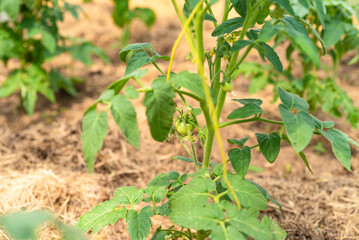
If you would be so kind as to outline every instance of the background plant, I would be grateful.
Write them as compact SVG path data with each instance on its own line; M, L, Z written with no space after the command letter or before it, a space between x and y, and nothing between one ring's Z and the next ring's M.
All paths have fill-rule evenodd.
M314 135L321 135L330 141L334 154L342 165L350 171L351 152L349 142L359 147L357 143L346 134L336 129L333 121L321 121L309 113L309 104L302 98L278 87L278 93L281 103L279 107L281 121L265 118L261 99L233 99L240 106L227 116L228 121L219 122L225 102L227 92L233 88L232 82L239 74L238 69L244 62L249 52L254 48L263 59L268 60L276 70L282 71L283 67L278 55L267 43L280 34L290 38L295 44L300 45L312 61L319 64L318 52L315 43L323 41L313 26L303 21L287 1L270 1L266 0L248 1L235 0L222 2L224 7L224 14L219 25L210 7L216 1L196 0L186 1L182 12L176 2L172 0L173 5L182 24L183 28L175 44L170 58L159 55L148 42L129 45L121 51L119 57L128 64L124 76L112 83L86 112L83 120L82 131L83 150L89 173L93 171L97 153L102 147L107 130L109 112L130 144L136 147L140 147L140 134L136 117L136 111L130 100L144 94L143 104L146 108L147 119L153 139L162 142L168 139L172 135L178 138L188 152L189 157L179 156L173 158L194 164L195 171L181 174L175 171L159 174L144 188L137 189L134 185L117 188L113 198L100 204L81 217L77 225L85 232L91 230L96 233L109 224L113 224L122 219L127 223L127 229L132 239L146 239L152 226L151 217L158 215L168 218L174 225L167 228L163 226L158 227L152 236L152 239L231 239L285 239L286 234L274 220L265 216L259 220L259 213L268 207L267 202L271 201L280 206L265 189L254 182L245 178L250 165L252 149L258 148L269 163L273 163L279 154L282 141L288 142L299 155L310 171L310 166L303 151L308 145ZM219 129L249 122L261 122L280 126L280 132L256 133L257 145L248 145L249 136L241 139L226 139L234 147L226 154ZM175 73L171 71L176 50L180 41L185 36L190 50L190 54L197 66L197 73L185 71ZM205 53L203 41L203 23L205 19L212 21L214 26L212 34L217 40L217 45ZM152 64L160 73L159 77L151 82L151 86L147 86L140 80L148 71L140 68L147 64ZM221 163L216 163L211 156L215 137L220 151ZM194 146L194 141L200 141L204 149L204 155L199 157ZM166 74L157 64L157 60L170 60ZM136 89L127 83L131 80L136 81L140 87ZM174 99L177 94L182 101L182 105L176 106ZM197 120L198 115L203 115L206 123L201 125ZM138 210L134 206L142 202L146 206ZM227 19L231 11L239 16ZM208 63L209 73L205 73L204 63ZM234 171L228 171L228 163ZM188 99L196 103L190 105ZM324 52L327 47L323 44Z
M44 63L63 53L70 53L74 59L82 62L87 65L93 64L89 55L94 54L100 57L107 62L109 61L105 53L90 42L75 38L62 36L59 32L58 22L63 21L64 13L69 11L77 20L80 7L76 5L70 4L65 1L51 0L2 0L0 3L0 11L1 15L0 26L0 60L6 65L10 59L18 59L20 63L20 67L11 72L6 80L0 88L0 97L6 97L19 90L23 105L27 113L31 115L34 111L38 93L43 94L50 102L55 102L55 94L59 89L63 89L72 96L76 96L77 92L73 84L77 82L75 78L69 79L56 70L52 70L48 73L43 67Z
M30 239L39 239L41 232L41 228L45 226L49 227L53 227L57 229L61 235L63 240L84 240L86 239L83 235L78 229L74 227L64 223L57 219L54 215L49 212L42 210L36 210L31 212L22 212L14 213L4 216L0 216L0 227L6 232L7 236L17 240Z
M332 59L332 62L326 63L317 59L310 58L302 45L298 44L290 38L285 37L286 33L279 33L275 39L275 46L281 46L286 45L286 57L288 65L282 73L278 73L268 66L263 72L263 66L255 63L245 65L239 70L247 76L251 76L250 93L254 93L264 88L269 84L275 85L275 99L279 96L276 93L278 86L286 90L305 98L310 104L311 111L316 111L319 107L323 112L328 112L333 116L340 117L344 114L347 120L353 127L357 127L359 120L359 110L355 107L351 98L347 95L346 91L338 85L339 78L338 73L339 67L344 55L351 51L358 51L359 47L358 28L353 20L358 18L357 7L352 7L343 0L337 1L320 1L290 1L292 7L296 10L298 20L305 24L309 23L314 26L316 31L323 40L321 44L325 44L328 52ZM359 54L348 63L353 64L359 60ZM281 16L278 12L272 16L280 21ZM315 41L319 37L313 35ZM295 69L301 69L301 72L296 71ZM318 71L326 73L323 75Z
M130 26L133 19L138 19L144 23L147 27L151 27L154 23L156 19L156 15L155 15L154 11L148 8L143 8L137 7L133 9L130 9L130 0L114 0L115 6L112 15L114 21L116 25L123 29L123 32L121 38L121 46L125 46L129 44L130 36Z

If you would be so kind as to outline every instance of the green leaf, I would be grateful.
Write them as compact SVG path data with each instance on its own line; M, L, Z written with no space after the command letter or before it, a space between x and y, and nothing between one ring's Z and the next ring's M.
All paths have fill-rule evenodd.
M172 88L171 84L164 79L160 78L153 81L152 86L153 91L146 93L144 100L144 104L147 108L146 110L147 120L150 127L151 133L154 140L162 142L166 140L167 137L172 126L173 118L174 113L176 108L176 105L173 99L175 97L173 88Z
M86 41L83 42L77 43L76 43L71 46L68 50L71 54L74 59L80 61L84 64L88 66L92 65L91 55L93 54L101 58L105 63L109 63L110 61L108 57L104 51L96 46L90 42Z
M78 11L82 11L81 7L78 5L72 4L65 2L63 8L64 11L68 11L77 21L79 19L78 12Z
M172 171L167 174L167 175L170 180L177 180L180 176L180 174L179 173L175 171Z
M20 10L21 0L1 0L0 3L0 13L4 11L5 11L12 21L15 22L19 14Z
M122 28L123 27L127 24L129 24L132 18L130 9L129 8L129 0L114 0L115 5L112 13L112 17L116 25Z
M319 132L325 137L329 140L332 146L332 149L336 157L339 161L347 170L351 171L351 151L350 146L345 136L339 131L335 129L332 129L328 130L328 133L318 129Z
M227 142L230 144L236 144L240 146L241 147L243 147L244 143L248 141L249 137L246 137L239 140L235 139L227 139Z
M116 81L109 85L107 89L112 89L116 92L114 93L117 94L120 92L130 79L139 79L143 77L148 71L148 69L136 69L138 70L131 72L133 73L128 74Z
M128 62L127 65L125 73L125 75L131 74L131 73L145 65L151 63L155 61L155 59L151 57L149 57L147 53L143 51L136 51L131 57Z
M311 169L308 161L304 153L302 152L300 152L299 155L302 159L309 171L313 174L312 170Z
M285 231L271 218L266 217L268 216L263 216L261 224L266 227L265 228L269 229L272 234L273 238L273 240L285 240L287 235Z
M247 7L246 0L231 0L231 2L236 12L241 16L245 18L247 13Z
M203 206L207 203L209 198L207 194L215 189L215 183L211 180L207 178L201 179L203 178L195 178L188 184L182 187L180 190L173 194L169 201L170 201L170 209L173 211L178 211L185 210L188 208L194 208Z
M111 101L111 112L114 119L116 123L119 127L125 136L127 141L132 145L139 149L140 146L140 134L137 122L137 118L136 114L135 109L130 101L123 95L116 95Z
M222 35L230 33L235 30L243 26L244 20L245 19L241 17L237 17L223 22L222 24L215 28L212 34L213 37Z
M57 41L55 37L49 31L43 30L42 33L42 37L41 39L42 43L48 51L52 54L55 52L57 45Z
M145 50L147 48L152 48L152 44L150 43L136 43L127 46L120 51L119 56L120 60L124 62L126 62L126 58L128 54L132 51Z
M93 229L93 233L97 233L109 224L113 225L121 218L125 218L127 213L127 209L123 208L119 208L119 203L115 199L111 199L100 204L94 207L93 209L82 216L81 217L76 225L78 227L84 232L88 232L89 230Z
M56 224L58 229L61 231L63 240L85 240L89 239L85 237L81 230L76 227L74 227L71 225L65 224L61 222L57 222Z
M145 23L147 27L151 27L155 22L156 18L155 12L152 10L148 8L142 8L136 7L133 11L134 17L140 20L144 23Z
M15 44L14 40L8 32L4 30L0 30L0 58L6 57L10 57L14 56L14 48Z
M233 43L233 45L231 49L232 52L236 52L239 51L249 45L253 43L253 41L239 39L238 41L237 39L237 41Z
M25 4L28 8L32 10L33 9L34 9L36 1L37 0L23 0Z
M228 155L232 165L235 171L243 178L244 178L248 170L250 164L251 158L251 152L249 147L247 146L246 146L242 148L244 149L233 149L229 151Z
M36 36L36 35L42 33L40 32L45 31L47 30L42 30L42 27L40 23L38 22L33 18L28 17L24 17L18 25L19 28L22 29L27 29L26 35L28 38L32 38ZM50 32L49 34L51 34Z
M334 45L340 41L342 36L345 32L345 24L339 19L334 19L334 20L329 22L326 26L324 30L324 35L323 39L327 46L330 47Z
M284 15L283 18L280 19L289 29L296 33L298 33L303 36L301 37L306 37L309 39L308 35L308 31L307 30L302 23L298 21L295 17Z
M288 0L270 0L275 3L276 3L287 11L290 15L295 16L295 14L290 4L290 1Z
M302 53L308 56L315 65L316 67L320 67L319 66L320 61L316 45L313 42L309 37L308 31L305 28L303 24L299 22L296 18L289 16L284 16L284 18L280 18L280 20L288 27L284 27L277 25L276 28L280 31L284 32L292 43L294 47L300 51Z
M191 73L187 71L183 71L179 73L174 75L171 75L170 81L181 87L183 87L191 91L203 99L205 99L205 96L203 90L201 78L198 74L194 73Z
M232 99L232 100L240 103L244 105L251 104L262 105L263 101L260 99Z
M261 42L254 48L256 49L264 55L275 68L277 71L281 72L283 71L283 67L281 62L278 56L274 50L270 46L263 42Z
M295 151L299 153L308 145L313 135L314 129L315 129L315 125L312 119L308 113L304 112L298 112L296 116L290 112L282 105L280 105L279 108L288 136Z
M359 143L350 137L345 133L344 133L341 131L336 129L336 131L340 132L348 142L359 148ZM333 126L334 128L334 125Z
M266 225L262 225L261 223L252 213L245 209L243 209L239 211L237 208L233 207L231 211L227 211L230 221L229 220L230 225L234 227L235 229L244 233L252 237L256 240L271 240L273 239L271 231L268 229Z
M134 85L129 85L131 86L128 86L125 90L126 97L132 99L137 99L139 96L139 92L132 86Z
M27 88L22 91L23 105L28 115L32 115L34 112L35 106L37 99L37 91L33 89L29 88Z
M102 147L104 138L107 134L108 125L108 121L107 112L103 110L99 115L95 107L87 111L83 119L82 126L82 133L81 137L82 143L82 148L84 153L85 161L90 173L92 173L96 157L98 152Z
M169 216L171 212L171 210L169 208L169 203L167 200L167 202L156 208L156 214L158 214L162 216Z
M10 234L13 239L39 239L37 234L40 226L47 222L51 222L55 220L55 217L48 213L44 211L37 210L32 212L22 212L16 213L9 215L4 215L0 217L0 226Z
M300 17L297 18L301 21L300 22L307 26L312 34L318 39L322 46L323 50L323 55L327 53L327 46L325 42L313 26L304 19Z
M273 163L276 159L278 155L280 150L281 138L280 134L276 132L272 133L268 135L263 133L258 133L254 134L256 135L260 150L269 163Z
M10 96L12 94L18 89L21 87L22 81L21 77L22 75L20 71L15 71L11 73L10 74L3 84L1 85L0 90L0 96L1 98Z
M235 110L231 113L229 114L227 118L230 119L237 119L246 118L253 115L261 113L265 113L264 112L259 105L256 104L250 103L246 105L245 105L242 107Z
M238 175L230 175L229 174L228 179L234 189L235 192L240 202L243 206L243 207L250 208L257 210L263 210L267 208L267 201L260 190L254 185L251 183L242 179L242 177ZM231 192L228 193L231 198L233 201L233 196ZM224 187L227 187L224 182L223 181Z
M139 189L137 190L135 186L124 186L126 187L121 187L116 189L114 193L114 198L118 204L128 204L135 205L141 202L143 198L143 189Z
M149 206L145 206L147 207L142 208L139 214L136 210L132 210L129 211L127 231L128 231L132 240L145 240L149 234L151 226L152 226L151 219L153 215L152 208Z
M290 112L293 108L293 107L301 111L308 112L309 104L302 98L294 94L287 92L280 87L278 89L278 93L282 103Z
M210 230L218 225L218 221L223 220L225 216L223 211L222 211L217 203L213 203L205 206L195 207L190 207L185 209L177 210L173 211L170 215L170 220L174 223L186 228L193 228L197 230Z
M97 101L99 102L103 102L110 101L114 98L115 94L115 91L112 89L106 89L101 95Z
M267 23L266 21L262 28L260 32L259 37L258 36L259 41L263 42L267 42L273 38L278 32L278 30L268 21Z
M252 183L254 185L261 191L263 195L268 201L273 201L271 202L275 203L281 210L282 208L281 204L272 197L263 187L256 183L250 180L246 179L246 181L248 181Z
M77 92L73 84L70 79L69 79L63 75L58 71L54 70L51 70L49 74L49 78L51 83L52 90L53 88L55 92L59 90L59 88L63 89L68 93L73 96L77 96Z
M316 13L317 13L322 26L325 27L326 20L325 22L326 16L326 7L322 0L314 0L314 5L316 9Z
M164 199L165 198L168 191L168 189L166 189L170 183L170 180L167 174L166 173L162 173L154 178L147 186L147 187L145 190L145 194L151 198L151 200L157 203L158 203Z
M187 162L193 162L193 160L189 158L181 156L176 156L171 159L173 160L179 160Z
M248 240L248 237L247 237L232 226L230 225L228 226L217 226L211 229L210 239L213 240Z

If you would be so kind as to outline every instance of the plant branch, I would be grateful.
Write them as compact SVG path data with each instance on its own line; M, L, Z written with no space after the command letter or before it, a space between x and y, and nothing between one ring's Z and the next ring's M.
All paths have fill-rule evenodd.
M283 125L285 124L281 121L277 121L268 119L253 117L253 118L237 120L224 122L220 123L219 126L221 128L229 126L235 124L239 124L243 123L254 122L258 121L261 122L265 122L278 125Z
M172 229L161 229L160 231L174 232L177 233L181 234L189 239L194 239L185 233L184 232Z
M165 76L166 75L159 67L155 62L152 62L152 63L161 74Z
M174 88L174 91L180 94L186 95L200 102L204 100L195 94L189 92Z
M202 6L204 0L201 0L195 7L191 13L188 18L185 22L182 27L183 27L180 34L179 34L178 38L177 38L172 50L170 61L167 73L167 80L169 80L172 67L173 63L174 57L175 52L179 44L179 43L183 36L186 32L196 13ZM172 0L173 4L175 5L176 11L179 16L181 16L180 19L183 19L183 16L180 14L179 9L177 5L176 0Z

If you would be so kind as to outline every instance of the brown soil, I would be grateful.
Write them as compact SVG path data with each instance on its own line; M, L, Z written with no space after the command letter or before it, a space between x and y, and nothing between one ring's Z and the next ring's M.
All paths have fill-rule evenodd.
M172 156L186 154L177 140L165 143L158 143L152 140L146 123L145 112L140 100L135 100L141 132L141 149L138 150L127 144L114 122L110 122L108 135L96 162L94 173L89 177L83 158L80 138L82 117L85 110L111 82L123 76L125 66L117 60L119 49L114 46L122 31L112 24L111 16L112 4L110 0L97 0L82 6L87 15L76 21L68 15L61 27L63 33L85 38L105 49L112 61L112 65L106 65L98 59L94 59L94 65L89 68L71 60L68 56L60 56L46 66L59 69L65 74L80 77L85 80L85 84L77 86L80 96L73 98L62 92L57 95L58 103L53 105L40 97L36 107L36 113L31 117L27 116L19 106L18 94L5 99L0 99L0 214L12 212L22 209L35 209L44 208L52 210L65 221L74 224L80 216L102 201L110 198L117 187L129 185L144 187L149 180L159 173L175 170L180 172L193 170L192 166L170 160ZM359 239L359 154L357 149L353 149L352 172L345 171L330 151L320 155L314 151L313 147L321 138L315 138L312 143L305 151L314 174L310 174L301 160L289 146L284 146L275 164L268 164L258 152L253 153L253 164L265 168L262 173L250 173L248 177L265 187L272 196L282 204L283 210L271 204L266 213L275 218L288 233L288 239ZM132 25L132 42L152 42L156 50L163 55L169 55L173 44L180 30L180 26L169 0L139 1L131 1L142 6L156 7L158 19L156 24L149 32L142 23L135 21ZM221 135L227 138L238 138L250 136L254 144L254 132L265 129L268 133L271 129L264 124L253 123L223 130ZM342 85L355 100L355 104L359 107L358 95L359 91L359 84L353 84L353 78L358 76L358 66L354 68L343 65L341 71L343 78ZM128 239L124 223L119 222L114 225L106 228L96 235L92 235L92 239ZM274 119L280 118L276 107L279 103L271 104L272 89L268 89L254 96L265 101L263 108ZM189 70L194 71L194 66L184 60L189 50L182 44L176 54L173 71ZM227 98L249 97L247 91L248 79L238 79L235 84L236 90L231 92ZM350 128L344 120L335 119L338 128L346 132L355 139L359 139L358 131ZM0 84L12 67L16 66L16 62L11 62L8 69L1 65ZM149 72L143 81L148 84L158 73L149 66ZM44 234L43 239L56 239L53 231ZM224 116L237 106L231 103L224 110ZM209 50L215 39L209 38L205 40ZM161 219L156 217L153 222L153 228L158 226ZM213 160L219 162L219 157L215 149ZM326 114L319 113L319 117L330 119ZM323 146L329 149L331 145L324 141ZM166 68L168 63L159 63L160 67ZM254 53L251 57L254 61L259 59ZM211 32L211 26L207 25L205 30ZM0 229L0 240L4 238ZM80 0L72 1L81 4ZM226 145L227 151L231 147Z

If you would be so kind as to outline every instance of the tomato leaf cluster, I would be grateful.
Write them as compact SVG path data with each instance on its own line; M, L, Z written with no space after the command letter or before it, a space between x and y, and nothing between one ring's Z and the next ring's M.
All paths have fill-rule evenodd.
M117 188L112 199L97 206L81 217L77 225L85 232L92 230L98 233L105 225L113 224L122 218L127 224L127 229L132 239L141 240L148 238L151 226L151 218L156 215L167 217L174 225L166 230L161 225L152 236L152 239L202 239L208 238L216 240L259 239L285 240L286 234L274 220L267 217L259 218L260 211L267 209L269 200L282 207L264 188L246 178L247 172L251 169L252 149L258 148L268 162L272 164L277 159L283 140L291 145L311 172L309 163L304 153L314 134L321 135L330 141L334 153L338 160L346 169L350 170L351 149L349 144L359 145L346 134L336 129L334 122L319 120L310 113L310 104L304 99L279 87L277 93L281 102L278 107L281 119L275 120L262 117L266 114L262 99L232 99L241 105L229 114L226 122L221 114L226 101L227 90L224 83L232 84L238 75L242 66L248 66L244 61L250 51L254 48L264 61L269 61L275 70L282 71L283 66L275 50L268 43L271 39L286 38L297 48L316 66L320 65L319 52L327 52L327 47L316 29L300 15L299 9L294 7L287 1L277 1L259 0L255 1L233 0L224 2L225 12L222 23L218 23L210 7L215 1L195 0L186 0L182 11L174 4L183 26L191 51L189 58L197 62L197 74L186 70L178 72L170 71L174 59L158 55L150 43L139 43L126 46L120 53L119 58L127 64L125 76L111 84L98 100L85 113L83 125L83 148L89 172L93 171L97 153L101 148L107 129L107 112L110 108L112 116L129 143L138 148L140 139L135 110L131 103L132 95L138 96L144 93L143 104L146 109L147 120L153 139L161 142L169 139L175 128L190 157L178 156L172 158L190 163L195 165L195 172L181 174L177 172L163 173L157 176L143 189L128 186ZM224 156L221 164L215 162L211 155L214 138L220 128L251 122L260 122L282 126L281 131L255 133L257 144L253 146L249 145L248 136L241 139L227 139L228 143L234 146L228 153L228 159ZM203 20L213 21L214 29L211 35L217 38L217 45L208 52L203 52ZM148 72L140 68L151 63L161 74L147 86L139 80ZM196 137L200 139L204 152L203 156L198 159L193 143ZM156 64L161 60L170 60L169 69L167 74ZM124 94L120 93L130 81L134 80L140 87L136 90L132 87L127 87ZM315 9L321 17L325 16L320 1L316 1ZM181 123L186 127L188 138L184 139L178 128ZM188 118L189 113L197 131L191 132ZM149 203L139 211L133 206L141 202ZM205 124L198 123L197 115L204 115ZM208 66L208 76L204 75L204 58ZM183 100L183 105L177 106L176 94ZM105 104L105 110L97 111L97 104ZM239 16L230 19L232 8ZM187 98L197 104L193 106L189 105ZM227 164L231 165L234 171L227 170ZM195 108L201 108L198 112L194 114ZM176 108L180 114L176 117ZM175 42L173 54L177 46ZM259 77L261 73L257 68Z
M156 17L155 12L149 8L145 8L137 7L133 9L130 9L130 0L114 0L114 9L112 15L114 21L117 26L124 29L121 39L122 45L126 45L129 43L130 33L130 25L133 19L137 19L143 22L147 27L151 27L155 23Z
M40 232L39 229L43 230L43 225L50 225L56 229L60 232L63 239L80 240L85 240L85 238L80 230L62 222L58 220L56 216L51 213L47 211L41 210L36 210L29 212L20 212L2 216L0 218L0 225L5 232L11 235L12 239L39 239Z
M301 1L297 2L291 1L292 8L296 10L297 14L296 19L303 24L302 27L286 16L276 14L276 20L289 23L294 28L300 29L305 35L312 34L312 40L318 40L323 49L322 54L328 52L332 59L332 63L319 63L317 47L311 43L307 39L305 44L303 39L296 39L295 36L289 37L291 43L286 50L286 57L289 64L282 74L270 68L265 71L257 72L263 69L263 65L253 63L251 70L246 66L242 65L237 74L244 73L252 77L250 92L253 93L265 88L268 84L274 85L276 90L279 86L285 89L300 96L304 96L310 104L311 111L316 111L319 107L323 112L328 112L335 117L339 117L346 116L347 121L355 128L358 126L359 118L359 109L354 105L353 101L346 92L338 83L339 75L338 76L339 65L345 54L351 51L358 51L359 47L359 32L353 20L358 18L358 8L350 5L344 1ZM275 39L275 46L281 45L288 36L288 32L280 32ZM358 54L350 60L348 64L355 64L359 59ZM302 70L300 77L293 69L299 66ZM325 72L325 75L318 74L319 71ZM275 90L274 94L276 99L278 95ZM264 24L262 31L266 28Z
M56 0L43 1L27 0L3 0L0 4L0 59L6 66L10 59L18 59L20 63L20 67L10 73L8 77L0 88L0 97L7 97L15 92L19 89L25 111L30 115L33 114L37 98L38 92L51 102L56 102L55 94L59 89L63 89L72 96L76 96L77 92L74 86L76 79L72 79L64 76L57 70L53 69L48 72L43 66L44 63L63 53L68 53L72 55L73 59L78 60L87 65L91 65L92 63L90 56L94 54L102 58L104 61L109 62L108 58L105 53L90 42L75 38L65 37L59 33L58 22L64 21L64 13L69 12L74 18L78 19L79 6L64 2L61 4Z

